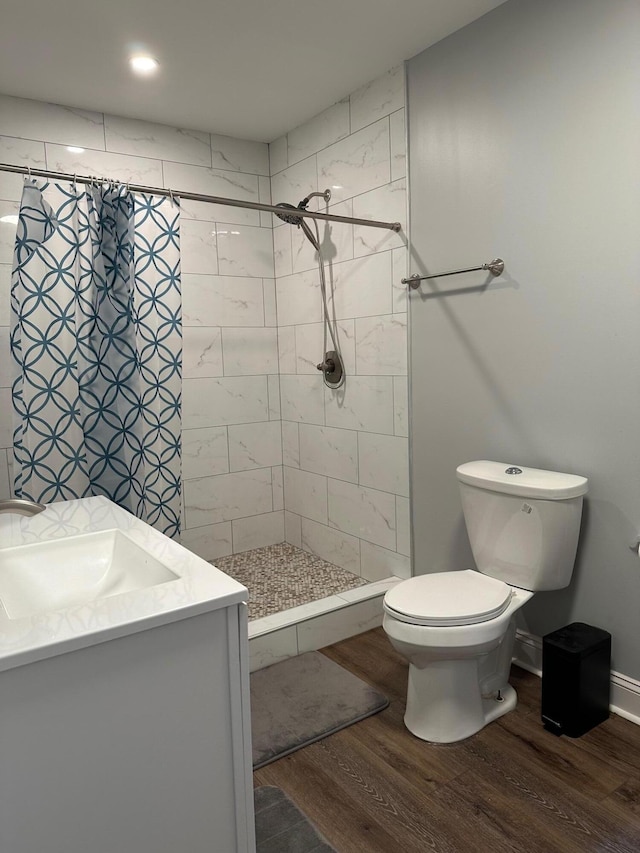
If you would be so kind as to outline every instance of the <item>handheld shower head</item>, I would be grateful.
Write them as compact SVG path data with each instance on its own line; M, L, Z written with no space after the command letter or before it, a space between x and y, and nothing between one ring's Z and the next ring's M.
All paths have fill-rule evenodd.
M289 210L306 210L310 200L314 197L319 197L323 198L325 202L329 202L331 198L331 190L327 189L322 192L312 192L299 202L297 207L288 203L278 203L274 206L284 209L282 213L276 213L276 216L286 223L300 226L304 224L303 217L288 214L284 211Z
M298 226L301 224L302 217L289 215L285 212L281 213L276 213L277 217L286 223ZM284 209L282 211L291 210L298 210L295 206L288 203L279 203L274 206Z
M287 203L279 203L274 206L283 209L284 213L276 213L276 216L286 223L294 225L301 228L317 252L320 252L320 247L318 241L302 216L291 215L286 213L287 210L304 210L308 202L307 198L296 207Z
M318 253L320 253L320 246L318 241L306 222L302 218L299 224L308 239Z

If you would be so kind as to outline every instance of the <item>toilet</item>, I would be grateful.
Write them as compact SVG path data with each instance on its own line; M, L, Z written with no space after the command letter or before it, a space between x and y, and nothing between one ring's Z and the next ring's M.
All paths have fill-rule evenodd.
M385 594L383 627L393 647L409 661L409 669L405 724L415 736L433 743L449 743L465 739L517 706L517 695L508 682L515 638L515 614L536 592L562 589L570 583L575 559L581 520L583 498L589 484L585 477L490 461L475 461L458 466L457 471L463 512L476 568L420 575L401 582Z

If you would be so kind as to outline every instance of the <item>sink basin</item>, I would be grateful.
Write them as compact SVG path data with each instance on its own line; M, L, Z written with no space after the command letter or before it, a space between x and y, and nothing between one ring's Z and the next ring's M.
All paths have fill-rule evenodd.
M178 576L121 531L114 529L32 544L0 549L0 600L10 620L25 618L84 604L100 599L177 580Z

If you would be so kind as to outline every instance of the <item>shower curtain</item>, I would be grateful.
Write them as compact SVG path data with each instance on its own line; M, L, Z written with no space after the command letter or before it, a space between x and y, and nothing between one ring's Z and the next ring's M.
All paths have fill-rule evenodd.
M45 503L94 495L104 495L169 536L178 536L180 528L181 328L179 208L171 198L131 194L124 186L96 185L85 188L27 181L23 192L15 245L11 295L11 348L14 366L14 495Z

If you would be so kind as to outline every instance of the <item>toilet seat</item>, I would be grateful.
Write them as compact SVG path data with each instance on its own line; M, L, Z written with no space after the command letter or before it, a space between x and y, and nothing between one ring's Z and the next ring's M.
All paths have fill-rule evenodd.
M389 590L385 595L383 605L385 612L403 623L427 626L458 626L475 624L491 620L503 613L511 600L512 590L508 584L473 570L465 570L422 575L406 580Z

